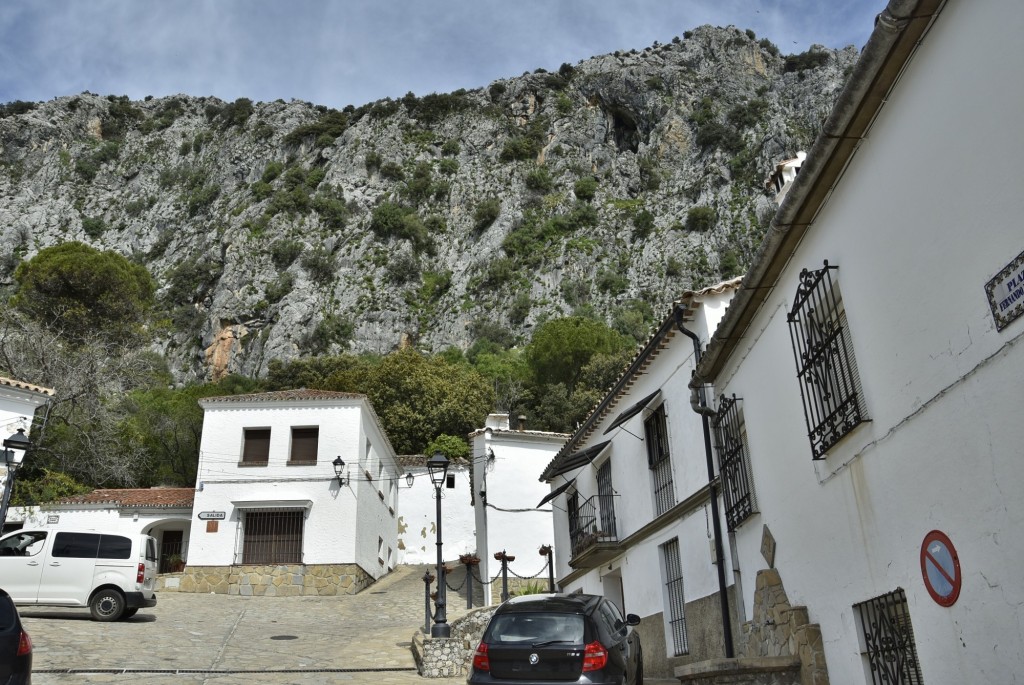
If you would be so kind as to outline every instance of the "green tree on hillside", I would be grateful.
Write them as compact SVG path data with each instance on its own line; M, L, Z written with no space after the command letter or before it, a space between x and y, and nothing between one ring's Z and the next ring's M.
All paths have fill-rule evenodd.
M116 252L97 250L80 242L69 242L41 250L35 257L18 265L14 275L18 288L11 302L13 306L50 329L60 331L71 340L83 341L94 334L111 341L126 341L138 335L149 314L153 303L155 284L145 267L131 262Z
M526 349L526 359L537 384L564 384L571 395L586 366L597 354L616 354L631 346L629 339L598 321L581 317L569 317L551 320L538 327Z

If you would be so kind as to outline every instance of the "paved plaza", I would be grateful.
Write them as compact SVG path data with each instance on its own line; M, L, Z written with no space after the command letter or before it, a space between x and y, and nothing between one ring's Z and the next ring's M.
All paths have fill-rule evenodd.
M209 683L220 685L267 683L375 683L379 685L450 685L464 682L464 678L424 679L418 675L410 646L413 635L424 623L423 568L399 567L388 577L354 597L249 597L158 592L158 607L142 610L130 619L109 624L91 621L87 609L21 608L22 619L34 642L33 682L37 685L68 685L80 683ZM455 619L467 611L456 596L448 615Z

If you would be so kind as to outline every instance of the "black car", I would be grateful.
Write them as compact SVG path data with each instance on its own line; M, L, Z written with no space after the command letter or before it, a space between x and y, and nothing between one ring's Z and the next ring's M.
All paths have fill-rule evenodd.
M624 619L615 604L601 596L577 594L545 594L516 597L500 605L492 617L475 652L467 681L469 685L526 684L643 685L642 654L639 635L629 628L641 622L638 616L629 613Z
M32 644L28 634L22 626L20 617L10 596L0 588L0 683L7 685L31 685Z

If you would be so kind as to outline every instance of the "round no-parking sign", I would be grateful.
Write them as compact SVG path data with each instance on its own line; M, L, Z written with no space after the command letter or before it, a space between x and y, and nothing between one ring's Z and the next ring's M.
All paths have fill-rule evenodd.
M922 574L926 588L933 599L942 606L949 607L957 601L961 590L962 578L958 556L949 538L942 531L934 530L926 535L921 546L920 559Z

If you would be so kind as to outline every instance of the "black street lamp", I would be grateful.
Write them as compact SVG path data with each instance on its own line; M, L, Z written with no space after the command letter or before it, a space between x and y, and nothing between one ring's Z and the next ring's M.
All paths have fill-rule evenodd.
M338 455L332 463L340 487L343 487L348 479L345 470L345 463L341 457Z
M30 444L24 429L20 429L15 433L3 441L3 461L7 470L3 495L0 501L0 531L5 522L10 498L17 468L21 465L24 455Z
M441 511L441 486L446 482L446 474L449 464L448 458L440 452L436 452L433 456L428 459L426 465L431 481L435 488L436 506L436 524L437 568L438 587L435 605L434 624L431 628L431 638L450 638L450 627L447 623L446 612L446 581L443 554Z

